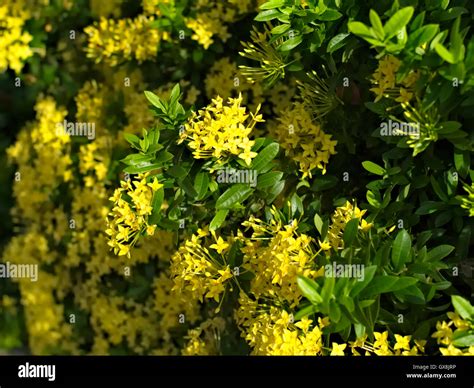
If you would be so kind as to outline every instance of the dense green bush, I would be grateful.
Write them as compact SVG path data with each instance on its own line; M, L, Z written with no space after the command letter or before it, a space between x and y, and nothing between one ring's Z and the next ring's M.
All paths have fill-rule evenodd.
M81 2L25 0L0 6L0 14L7 15L0 30L0 50L8 60L0 64L3 95L13 107L0 118L10 126L2 145L15 138L7 153L13 169L1 178L13 182L12 232L4 247L4 263L37 265L38 282L25 278L0 283L2 347L15 348L27 342L33 354L299 354L322 355L363 354L474 354L473 263L470 251L474 209L473 171L471 167L474 71L473 5L469 1L430 0L394 1L318 0L225 1L143 0L141 5L122 0ZM26 8L35 2L34 14Z

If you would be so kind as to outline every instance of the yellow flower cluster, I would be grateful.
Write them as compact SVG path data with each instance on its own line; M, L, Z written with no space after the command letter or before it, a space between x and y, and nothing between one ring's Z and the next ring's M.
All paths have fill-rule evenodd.
M240 304L240 308L236 311L235 316L236 320L243 332L243 336L252 348L252 355L321 355L323 350L322 329L329 324L328 318L318 319L319 325L313 325L313 321L308 318L304 318L298 322L294 322L293 316L284 310L273 306L266 311L257 302L252 300L242 292L239 300Z
M155 232L145 243L135 245L133 259L114 255L107 244L106 217L109 211L108 198L111 194L106 176L116 135L108 131L104 125L106 114L103 101L110 101L117 93L117 80L123 85L123 73L108 73L105 84L86 83L76 98L77 112L76 121L96 122L97 136L93 141L79 145L77 154L71 159L71 137L56 134L56 124L64 121L68 112L49 97L39 99L36 105L37 118L18 133L17 143L8 150L9 159L17 164L18 178L14 180L13 188L17 206L13 210L14 222L22 226L20 235L10 240L1 259L15 263L39 265L38 282L20 279L19 284L30 348L34 354L79 354L83 353L106 354L116 351L125 344L127 351L139 354L179 354L180 350L174 341L171 332L182 331L199 319L199 306L190 300L180 300L171 292L172 284L168 269L170 259L175 249L173 233ZM118 292L109 282L111 274L128 286L135 271L139 271L139 265L156 263L159 268L149 295L138 300ZM88 316L93 344L84 343L85 336L77 332L82 313ZM139 82L138 74L130 73L131 80ZM70 198L65 207L57 202L64 203L64 198ZM66 315L66 298L70 313ZM185 324L181 320L181 315L185 316ZM70 300L75 304L71 311ZM73 168L79 174L71 174Z
M373 354L381 356L395 355L400 356L415 356L424 353L425 340L414 340L411 335L405 336L394 334L394 341L390 342L388 330L384 332L374 332L375 341L371 343L367 341L367 334L355 341L349 343L353 355L358 356L362 355L362 353L367 356Z
M352 218L359 218L359 229L365 232L369 230L373 225L362 218L366 212L366 210L360 210L356 205L352 205L348 200L344 206L337 207L331 218L331 222L326 240L320 244L321 249L328 251L332 248L336 250L344 248L343 233L346 225Z
M183 355L219 355L218 351L220 343L220 333L224 331L226 326L224 318L219 317L215 317L205 321L196 328L190 329L185 337L186 342L182 352Z
M87 56L94 59L97 63L103 61L111 66L115 66L125 61L135 59L140 63L147 60L155 60L157 55L158 47L161 40L167 40L168 36L166 32L161 32L156 29L150 27L150 23L155 19L140 15L134 19L121 19L117 21L112 19L101 18L99 22L94 25L86 27L84 31L88 36Z
M63 321L64 310L62 305L56 303L53 291L57 288L59 281L58 277L39 268L37 275L37 281L32 281L28 278L19 278L18 281L21 294L21 301L25 314L26 325L29 333L29 345L32 352L39 355L54 353L60 353L65 351L74 352L75 346L71 340L72 328ZM3 255L3 260L18 264L39 265L43 262L53 262L59 257L49 250L48 243L44 236L35 232L30 232L24 235L12 238Z
M98 84L95 80L91 80L84 83L84 84L76 96L75 100L77 108L76 118L80 121L94 123L96 127L104 125L101 119L105 116L106 92L105 88L103 84Z
M196 17L186 19L186 26L194 32L191 38L199 43L207 50L210 45L214 43L214 37L216 36L224 42L231 36L228 30L227 24L231 23L237 20L247 13L255 11L256 7L253 6L252 1L248 0L241 1L233 0L224 3L217 0L197 0L192 9L196 13Z
M220 299L220 295L226 291L226 287L233 275L229 266L226 262L225 254L231 245L221 237L217 237L214 231L211 234L215 243L211 244L208 230L199 229L198 231L182 244L171 260L171 272L174 282L173 290L184 294L186 298L198 299L202 302L204 298L213 299L218 303Z
M199 306L197 303L193 303L192 299L184 298L177 298L175 293L172 291L174 284L170 274L169 269L160 273L153 282L154 294L154 310L160 314L160 329L162 330L165 337L171 336L170 330L174 329L179 324L196 322L199 317Z
M220 96L225 100L231 97L235 97L242 93L243 97L243 103L247 104L253 111L260 104L264 102L263 95L263 89L261 85L257 83L253 84L249 83L238 68L235 62L232 62L230 58L225 57L216 61L212 66L206 75L205 84L206 94L208 98L214 98L214 96ZM252 104L248 104L250 99Z
M419 77L419 71L411 71L398 83L396 79L397 72L401 65L401 61L392 55L387 55L381 59L375 72L373 73L371 81L375 86L369 90L373 91L376 95L375 103L383 98L383 97L392 98L401 103L407 103L414 97L413 87Z
M472 345L467 348L461 349L453 344L454 335L458 336L467 330L474 329L474 325L471 325L468 321L464 320L455 312L448 312L447 314L450 321L437 322L436 327L437 331L431 337L436 339L438 344L444 346L439 348L441 354L447 356L470 355L474 355L474 346Z
M152 204L153 197L156 192L164 186L158 182L156 176L152 182L147 183L147 178L148 174L139 174L132 184L131 180L121 181L121 187L115 190L113 197L109 199L114 202L114 206L109 214L107 218L107 227L106 234L110 236L108 243L118 255L129 255L130 249L136 242L139 236L144 233L149 236L153 235L156 227L156 225L148 223L148 218L152 213L153 209Z
M91 14L97 17L107 17L111 16L115 17L119 17L121 12L121 6L124 0L110 0L106 1L100 0L90 0L90 4Z
M35 105L37 121L27 124L27 128L18 135L18 141L7 150L10 161L18 164L17 179L13 189L18 206L14 214L26 218L35 225L44 217L42 213L46 211L45 205L51 202L50 198L60 184L67 182L71 179L72 173L70 168L72 161L69 155L70 149L70 136L58 136L56 132L56 125L63 122L67 114L65 109L57 106L55 101L51 98L40 98ZM52 212L55 206L50 206ZM21 214L17 214L21 210Z
M285 151L285 155L291 158L299 164L300 170L303 174L302 177L312 177L312 170L316 168L322 170L323 174L326 172L326 166L329 161L330 156L336 154L335 147L338 141L330 140L332 136L325 133L321 128L320 124L314 122L310 114L305 108L303 104L298 102L291 107L282 112L281 116L278 119L278 125L270 129L270 133L277 139Z
M312 238L304 234L298 234L297 230L298 224L295 219L290 225L283 225L281 221L272 220L268 224L261 220L251 216L249 220L241 224L252 229L251 237L244 237L242 233L238 234L244 245L241 250L244 254L243 267L254 274L251 284L251 292L257 299L262 297L286 301L292 307L296 307L302 296L297 283L297 276L302 275L315 278L319 274L313 270L315 256L311 246Z
M247 121L249 116L246 112L246 107L241 107L242 97L240 94L238 98L229 98L227 105L224 105L222 98L216 97L205 109L194 112L186 124L184 130L181 134L178 143L181 143L187 139L189 148L193 149L193 154L196 159L211 158L221 159L233 154L237 156L249 165L257 153L250 150L255 143L248 138L256 123L263 122L262 116L258 114L259 106L255 114L250 113L251 120Z
M6 5L0 5L0 74L9 68L19 74L23 67L24 61L33 55L33 52L29 45L33 37L27 32L23 31L23 27L25 22L28 17L28 14L22 11L13 13L12 6Z
M142 0L142 7L145 14L150 15L156 15L160 16L162 12L161 11L159 6L162 5L169 7L171 7L175 5L175 0Z

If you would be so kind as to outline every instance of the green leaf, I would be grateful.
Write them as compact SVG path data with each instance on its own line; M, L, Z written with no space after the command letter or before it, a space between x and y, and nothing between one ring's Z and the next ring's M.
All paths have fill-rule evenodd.
M379 199L380 198L380 194L376 195L373 191L369 190L368 190L366 194L366 198L369 204L377 209L381 207L381 203Z
M318 192L326 190L332 188L336 186L338 182L337 178L331 175L324 175L326 176L316 177L314 180L312 185L311 186L311 190Z
M297 283L302 293L311 303L315 304L319 304L323 302L322 298L318 291L319 289L319 285L311 279L304 276L298 275L297 279Z
M438 42L435 46L435 50L441 58L448 62L449 63L453 64L456 63L456 60L454 56L443 44L439 43Z
M285 6L286 1L284 0L270 0L260 5L259 9L264 10L272 9L281 7Z
M331 303L329 306L329 317L331 322L334 323L338 323L341 317L341 311L339 307L336 303Z
M333 37L329 42L327 46L327 51L328 53L332 53L341 48L346 44L346 38L351 35L348 33L340 33Z
M350 297L355 298L372 280L374 276L377 269L377 265L371 265L373 266L364 267L364 276L363 280L357 280L353 286L350 292Z
M154 155L148 155L140 154L136 153L138 154L130 154L126 157L123 159L121 159L121 162L128 165L139 166L143 166L147 164L151 164L150 162L154 159Z
M251 195L254 190L245 184L235 184L224 192L218 199L216 202L216 209L229 209L234 205L243 201Z
M348 28L350 32L356 35L358 35L364 38L368 37L369 38L377 38L373 34L369 27L367 26L363 23L357 21L353 21L348 23Z
M365 288L361 294L361 297L368 297L376 295L396 291L408 287L417 283L418 279L411 277L403 277L388 275L381 275L374 278L370 284Z
M325 305L329 306L330 303L333 295L334 286L335 288L336 278L334 277L325 277L324 285L323 285L321 293L321 296Z
M153 164L139 165L135 166L131 165L125 168L123 171L130 174L137 174L147 172L162 167L162 163L156 163L158 164Z
M156 155L155 162L162 164L174 158L174 155L171 153L167 151L161 151Z
M229 212L229 209L222 209L217 211L215 215L211 221L209 226L210 230L217 230L222 224L225 220Z
M398 34L398 32L404 28L408 24L412 17L414 12L414 7L405 7L400 10L393 15L387 22L384 27L384 31L387 39L389 39Z
M412 304L423 305L426 303L425 297L423 293L419 288L414 285L408 287L401 290L395 291L394 292L395 296L401 300L403 302L407 302Z
M429 24L422 27L410 34L407 45L407 48L415 48L421 46L426 43L430 41L435 37L439 30L439 26L435 24Z
M454 152L454 162L456 170L458 171L460 176L464 178L466 177L469 171L470 165L470 152L468 151L462 151L455 149Z
M347 222L347 223L344 229L343 236L344 243L346 247L350 246L354 240L357 234L359 222L359 218L354 218Z
M169 104L170 107L174 107L174 106L177 102L180 96L180 86L178 82L173 88L170 95Z
M145 91L144 93L149 102L154 106L158 108L164 112L166 111L166 108L161 101L159 97L152 92L150 91Z
M362 161L362 166L368 171L374 174L379 175L384 175L386 172L386 170L382 167L370 161L364 161L363 163Z
M259 13L254 19L256 21L262 22L267 21L269 21L279 17L279 16L283 14L278 10L276 9L268 9L270 10L265 10Z
M465 320L473 320L474 318L474 308L468 300L458 295L452 295L451 297L453 306L454 306L456 312Z
M445 207L445 204L441 202L430 201L426 201L421 204L421 206L416 210L415 214L418 215L425 215L434 213L441 209Z
M291 25L289 24L282 24L277 26L273 28L272 27L271 33L274 35L279 35L284 33L291 28Z
M282 172L273 171L258 176L257 181L257 187L258 189L262 189L273 186L275 184L279 181L280 181L283 176Z
M317 19L323 21L332 21L340 19L343 15L339 11L332 9L328 9L322 14L317 16Z
M317 308L312 304L309 305L299 310L294 316L294 320L296 321L300 320L305 317L311 314L313 314L317 312Z
M377 12L372 9L371 9L369 13L369 17L374 31L379 39L383 40L385 36L385 34L381 20Z
M209 175L205 172L201 172L196 175L194 183L194 187L197 193L198 194L196 199L198 200L202 200L206 194L209 186Z
M469 347L474 345L474 330L459 330L455 331L452 337L453 342L452 342L454 346L459 347Z
M410 261L411 257L411 240L410 236L405 229L401 229L398 233L394 241L391 252L391 261L396 271L401 270L404 264Z
M252 163L251 168L259 172L263 171L268 164L275 158L279 151L279 147L278 143L271 143L258 153L258 155L253 159Z
M136 148L138 149L142 149L139 146L140 138L137 136L133 134L129 133L124 133L123 135L126 141Z
M150 225L157 224L160 219L162 214L161 212L161 208L164 198L164 190L162 186L161 188L154 193L153 198L151 205L153 210L151 214L148 219L148 222Z
M442 260L444 258L450 254L454 249L454 247L450 245L441 245L434 248L428 252L426 260L427 261L433 262Z
M314 223L316 228L321 235L322 233L323 222L320 216L316 213L314 216Z
M353 298L349 296L345 295L344 294L341 298L340 296L340 303L347 308L348 311L350 312L354 311L355 306Z
M196 198L197 197L197 193L194 188L193 184L188 176L185 177L177 180L179 187L183 189L188 196L192 198Z
M433 188L433 189L437 195L442 201L447 202L449 199L442 189L439 183L434 177L433 174L430 178L431 184Z
M303 39L302 35L298 35L288 39L286 41L279 46L279 50L285 52L285 51L289 51L298 46L303 40Z
M188 171L182 167L177 165L173 165L175 166L170 167L167 171L168 174L178 179L183 178L187 175Z

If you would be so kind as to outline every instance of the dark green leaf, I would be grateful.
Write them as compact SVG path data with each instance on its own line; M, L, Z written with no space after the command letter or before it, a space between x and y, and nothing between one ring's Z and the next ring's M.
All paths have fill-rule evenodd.
M215 215L211 221L210 226L209 225L210 230L217 230L222 224L225 220L229 212L229 209L222 209L217 211Z
M411 239L409 235L406 230L402 229L398 233L395 239L392 247L391 256L391 260L394 267L397 272L402 269L404 264L410 261L411 257Z
M237 203L240 203L250 196L254 190L245 184L235 184L224 192L218 199L216 202L216 209L228 209Z

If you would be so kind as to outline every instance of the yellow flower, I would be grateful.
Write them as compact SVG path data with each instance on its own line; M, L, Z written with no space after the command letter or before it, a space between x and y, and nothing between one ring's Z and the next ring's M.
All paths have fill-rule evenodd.
M340 345L334 342L332 344L332 350L330 354L332 356L344 356L344 351L347 346L347 344L342 344Z
M229 246L229 244L223 240L223 238L219 236L215 244L210 245L210 248L214 249L220 254L221 254L225 251L226 251Z
M408 91L404 88L400 88L400 95L395 101L402 103L407 103L412 99L413 95L414 94Z
M312 172L315 168L321 170L323 174L326 172L326 166L329 161L330 156L336 154L335 148L337 141L331 140L332 136L325 133L322 129L320 124L314 121L310 113L302 103L297 103L283 111L278 119L278 125L270 128L270 134L276 138L284 150L286 155L295 161L299 166L302 173L302 178L308 177L312 178Z
M389 349L388 348L388 331L386 331L382 333L376 332L374 332L374 336L376 341L374 343L374 348L379 348L383 350Z
M320 242L318 239L320 246L320 248L325 251L330 250L331 248L331 247L330 243L325 240L324 242Z
M455 312L448 312L447 315L454 324L456 327L456 328L461 330L470 329L470 323L464 320Z
M447 322L443 321L444 322L437 322L436 327L437 331L436 332L432 334L432 338L436 338L438 344L449 345L451 344L453 332L451 328L449 326Z
M120 20L101 18L99 22L91 26L86 27L84 31L87 35L89 39L86 51L89 58L93 58L97 62L105 62L111 66L115 66L123 61L135 59L140 63L146 60L152 60L156 59L158 47L161 40L168 40L167 34L149 26L154 18L141 15L134 19L120 19Z
M149 224L148 218L151 214L153 210L151 203L155 192L163 186L155 177L152 183L146 183L146 178L149 174L138 174L132 185L129 181L122 181L120 188L116 189L114 195L109 199L114 202L114 206L106 218L107 224L107 228L106 232L109 237L108 245L112 247L115 253L119 255L130 254L130 247L134 245L141 234L145 233L149 236L153 235L155 231L156 225Z
M213 158L220 160L229 156L234 155L244 160L249 165L251 161L257 154L251 150L255 141L249 140L249 136L257 122L263 121L260 115L255 114L250 121L247 121L248 115L245 108L241 107L242 95L237 98L229 98L227 105L223 105L223 101L219 96L212 100L212 103L203 110L193 114L186 125L184 130L178 143L188 140L188 145L193 151L193 155L196 159Z
M148 186L151 187L154 192L158 191L159 189L163 187L163 184L159 183L157 178L155 177L152 183L148 183Z
M302 320L296 323L295 322L295 326L299 328L305 333L307 333L313 321L310 319L306 317L305 316Z
M395 333L396 345L395 343L394 348L395 350L399 349L406 350L410 350L410 345L409 345L411 338L411 336L403 336L396 334Z

